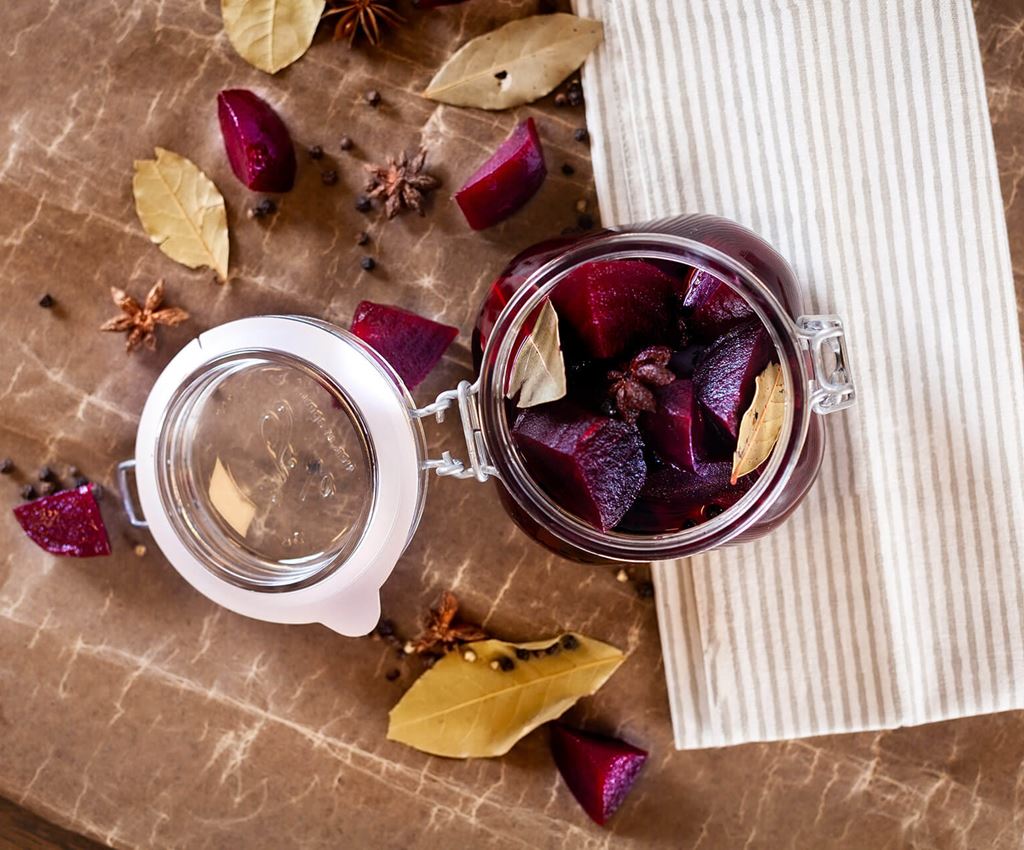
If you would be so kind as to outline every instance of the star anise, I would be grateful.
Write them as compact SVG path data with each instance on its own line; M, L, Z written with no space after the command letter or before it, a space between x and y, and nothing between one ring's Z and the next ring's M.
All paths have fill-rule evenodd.
M361 32L372 46L378 46L382 41L382 25L398 26L407 20L391 7L390 0L329 0L330 9L324 13L323 18L338 16L334 29L334 40L348 39L351 48Z
M426 194L439 187L440 181L435 177L423 171L427 153L422 147L411 161L404 150L399 158L389 157L385 166L369 165L365 166L371 176L366 185L368 198L384 198L385 210L388 219L393 219L404 208L424 215L423 204Z
M446 652L461 643L485 639L487 635L480 627L457 621L458 603L457 597L451 592L446 590L442 594L439 607L431 610L430 618L425 630L418 639L407 644L405 648L407 653L425 654L439 649Z
M609 388L609 395L622 419L634 425L642 411L653 412L657 410L657 400L650 387L665 386L676 379L675 374L667 367L673 353L672 349L665 346L651 346L638 353L623 370L610 370L607 376L611 384Z
M154 350L156 346L156 329L157 325L176 326L189 318L189 314L181 308L169 307L162 307L164 296L164 283L161 278L150 290L146 297L144 304L140 306L138 302L123 290L111 287L111 293L114 303L123 311L121 315L111 318L99 328L103 331L127 333L126 350L130 353L143 344L150 350Z

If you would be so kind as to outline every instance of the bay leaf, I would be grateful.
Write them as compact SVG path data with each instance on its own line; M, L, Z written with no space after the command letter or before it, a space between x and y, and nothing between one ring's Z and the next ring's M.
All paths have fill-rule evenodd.
M545 302L530 334L520 345L509 380L507 395L510 399L519 393L518 408L525 408L554 401L564 397L567 391L565 368L560 344L558 318L550 300Z
M784 420L786 396L783 372L778 364L771 362L756 379L755 394L753 401L741 420L736 450L734 454L731 483L735 484L739 478L757 469L770 455L778 439Z
M253 66L272 75L300 58L309 48L325 6L325 0L221 0L222 19L228 39L238 54Z
M176 153L157 147L155 160L137 160L134 164L133 189L137 214L147 235L169 257L191 268L206 266L214 269L222 280L226 280L228 271L229 245L226 212L223 198L213 182L190 160Z
M491 32L471 40L453 55L437 73L424 93L427 98L454 105L500 110L532 102L552 91L558 84L579 67L604 36L601 22L564 13L531 16L511 22Z
M390 713L387 737L431 754L459 758L500 756L508 751L519 739L542 724L558 717L579 699L597 691L625 659L621 651L609 645L574 633L570 638L578 644L572 649L563 648L565 637L516 645L497 640L476 641L444 656L414 683ZM494 669L490 663L506 658L515 665L510 670ZM521 661L516 655L516 649L529 651L531 657ZM476 661L467 661L462 654L468 650L475 654ZM558 649L549 655L546 650L558 645Z

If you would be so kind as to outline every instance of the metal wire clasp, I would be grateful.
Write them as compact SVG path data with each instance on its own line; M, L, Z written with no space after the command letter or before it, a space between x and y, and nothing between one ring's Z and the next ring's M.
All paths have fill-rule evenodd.
M834 315L800 316L796 323L799 334L805 342L809 351L815 379L815 388L810 402L812 409L821 414L827 414L848 408L855 402L856 392L851 370L845 332L841 318Z
M456 389L442 392L432 404L412 411L414 418L421 419L434 416L439 423L444 422L446 412L456 400L469 460L467 464L456 458L448 451L443 451L441 459L428 459L423 462L423 469L434 469L438 476L452 476L458 478L474 478L482 483L492 476L497 476L497 470L489 463L481 429L477 398L479 385L463 380Z

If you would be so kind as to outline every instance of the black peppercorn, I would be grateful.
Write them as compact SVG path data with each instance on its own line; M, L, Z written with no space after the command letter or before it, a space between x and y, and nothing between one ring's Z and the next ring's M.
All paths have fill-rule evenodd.
M321 173L321 181L323 185L330 186L335 185L338 181L338 175L336 171L332 170L326 170Z
M577 224L580 229L586 231L593 229L594 225L594 219L588 214L585 213L578 216L577 220Z
M14 465L13 461L9 458L3 458L0 462L0 474L10 474L14 469Z
M515 654L518 659L522 661L528 660L530 657L530 651L522 648L518 648L515 650Z
M372 271L376 266L376 262L372 257L368 256L364 256L360 262L361 267L366 271Z
M561 646L565 649L570 651L575 649L579 646L579 642L575 635L567 634L562 637L561 642Z
M315 459L310 459L312 460L307 461L306 467L307 471L312 474L319 472L321 468L321 464L319 460Z
M311 160L319 160L323 158L324 154L322 146L318 145L313 145L308 150L308 154Z
M508 74L507 70L502 70L494 74L495 78L499 80L503 80L507 78Z
M42 466L38 473L38 479L41 481L50 481L54 479L55 475L52 469L48 466Z
M87 485L89 482L88 478L84 476L78 476L73 479L73 485L75 488Z
M545 649L545 653L548 655L554 655L558 653L561 648L559 643L555 643Z
M721 506L713 503L706 506L704 510L704 514L708 519L712 519L722 514L725 509Z
M393 622L389 619L382 619L378 624L376 628L376 633L383 637L389 637L395 635L395 627Z
M38 304L41 308L48 309L52 308L56 302L54 298L49 294L45 294L39 299Z
M30 484L25 484L21 490L21 497L25 500L34 500L37 496L36 489Z
M571 176L575 174L575 169L570 163L566 163L561 166L562 173L566 176Z
M270 198L263 198L253 207L249 210L248 214L250 218L261 219L267 216L274 214L277 210L276 202Z
M365 100L368 105L375 108L381 103L382 98L380 92L376 90L371 90L366 92L365 96Z
M356 234L356 245L363 246L369 243L370 237L368 233L364 231L361 231Z
M385 678L389 681L392 682L396 680L400 677L400 672L397 668L393 668L385 674Z
M571 83L566 92L567 100L570 106L577 107L583 103L583 91L581 85L576 81Z
M587 143L590 138L588 130L585 128L577 128L574 133L574 137L575 141L582 143Z
M372 201L368 196L361 194L356 197L355 206L356 210L363 213L369 212L372 208Z
M638 582L636 586L636 591L639 597L643 599L648 599L654 597L654 585L649 581Z
M342 136L339 142L339 146L342 151L350 151L354 146L354 142L350 137L346 136Z
M514 669L515 663L509 656L501 656L496 660L500 669L505 672L508 672Z

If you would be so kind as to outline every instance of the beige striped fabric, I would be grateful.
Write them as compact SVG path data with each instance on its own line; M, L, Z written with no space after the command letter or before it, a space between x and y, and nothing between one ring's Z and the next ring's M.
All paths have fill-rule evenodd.
M746 224L782 250L807 288L809 312L836 312L846 318L859 394L857 407L829 418L827 455L819 482L796 515L772 537L686 561L659 564L655 571L659 621L677 746L691 748L905 725L1024 706L1024 605L1021 550L1024 531L1024 384L1013 282L974 20L968 0L576 0L579 13L605 20L606 41L584 73L599 201L605 222L641 221L683 212L713 212Z

